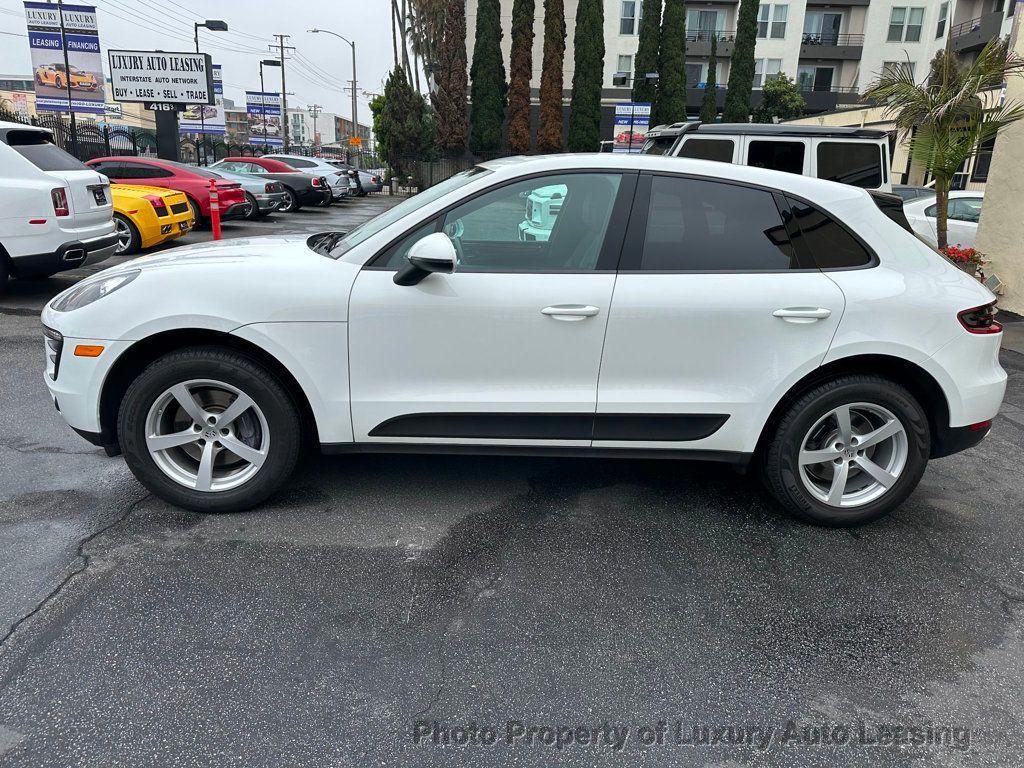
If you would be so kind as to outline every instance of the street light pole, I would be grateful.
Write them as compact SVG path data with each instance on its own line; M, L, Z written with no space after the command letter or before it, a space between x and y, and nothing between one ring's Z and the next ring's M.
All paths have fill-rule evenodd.
M202 23L194 22L194 38L196 54L200 53L198 31L200 27L205 27L212 31L227 31L228 27L227 23L221 20L207 20ZM200 111L201 133L203 145L203 164L207 165L205 138L205 105L200 105Z
M332 35L340 39L350 45L352 53L351 107L352 116L353 132L355 136L359 137L358 106L357 91L356 50L356 43L337 33L329 30L313 28L307 31L311 33L324 33ZM356 158L355 167L359 168L359 156L357 153Z
M265 66L277 67L281 65L279 61L274 59L265 59L260 61L261 108L263 119L263 126L264 130L263 135L264 140L263 142L265 155L269 147L267 136L267 128L265 108L265 90L263 68Z

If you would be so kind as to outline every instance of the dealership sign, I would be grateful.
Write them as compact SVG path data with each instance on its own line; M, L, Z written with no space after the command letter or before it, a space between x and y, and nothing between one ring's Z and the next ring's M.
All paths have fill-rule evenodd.
M278 146L283 145L283 131L280 94L275 92L262 92L246 91L246 107L250 142L257 145Z
M104 82L95 6L64 4L60 6L42 2L25 2L25 10L32 64L37 111L49 111L104 114ZM65 34L61 33L62 21Z
M182 133L226 134L226 120L223 97L221 65L212 65L212 71L215 101L213 105L201 104L190 105L184 110L180 120L179 128Z
M110 50L108 54L112 96L115 101L131 103L157 102L171 104L215 104L215 96L212 65L208 54L177 52Z
M613 152L620 153L639 153L645 143L650 121L651 104L630 102L615 105L613 144Z

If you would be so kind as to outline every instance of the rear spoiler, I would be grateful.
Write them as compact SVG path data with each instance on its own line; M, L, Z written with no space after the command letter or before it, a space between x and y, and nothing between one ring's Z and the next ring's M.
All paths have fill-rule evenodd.
M867 190L875 203L883 213L909 233L914 234L913 230L906 217L903 208L903 200L897 195L886 192Z

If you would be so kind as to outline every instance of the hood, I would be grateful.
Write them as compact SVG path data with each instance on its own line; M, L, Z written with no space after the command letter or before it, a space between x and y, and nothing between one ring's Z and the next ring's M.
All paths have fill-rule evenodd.
M264 264L272 260L291 262L298 260L318 260L324 258L306 247L308 236L302 235L270 236L224 240L195 244L140 257L113 268L110 272L137 269L147 270L170 267L207 266L249 262L258 260Z

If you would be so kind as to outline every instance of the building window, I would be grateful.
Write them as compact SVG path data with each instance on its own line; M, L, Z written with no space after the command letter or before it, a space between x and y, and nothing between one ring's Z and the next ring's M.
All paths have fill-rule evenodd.
M888 42L916 42L920 40L924 13L924 8L918 7L892 7L891 12L887 38Z
M901 71L908 72L911 78L915 78L915 73L916 63L911 61L884 61L882 67L882 74L891 76L896 74Z
M941 38L945 32L949 9L949 2L947 1L940 4L939 16L936 29L936 38Z
M994 147L995 136L981 143L974 165L971 177L971 182L986 182L991 164Z
M688 41L710 41L714 35L718 34L720 38L725 26L725 12L718 10L687 9L686 31Z
M620 34L627 34L631 35L636 33L637 10L637 4L636 0L624 0L621 2L620 21Z
M782 59L760 59L755 59L755 69L753 83L753 87L758 88L762 87L762 83L777 79L781 71Z
M774 39L781 39L785 37L788 14L788 5L784 4L763 4L759 6L758 27L757 38L764 39L770 37Z

